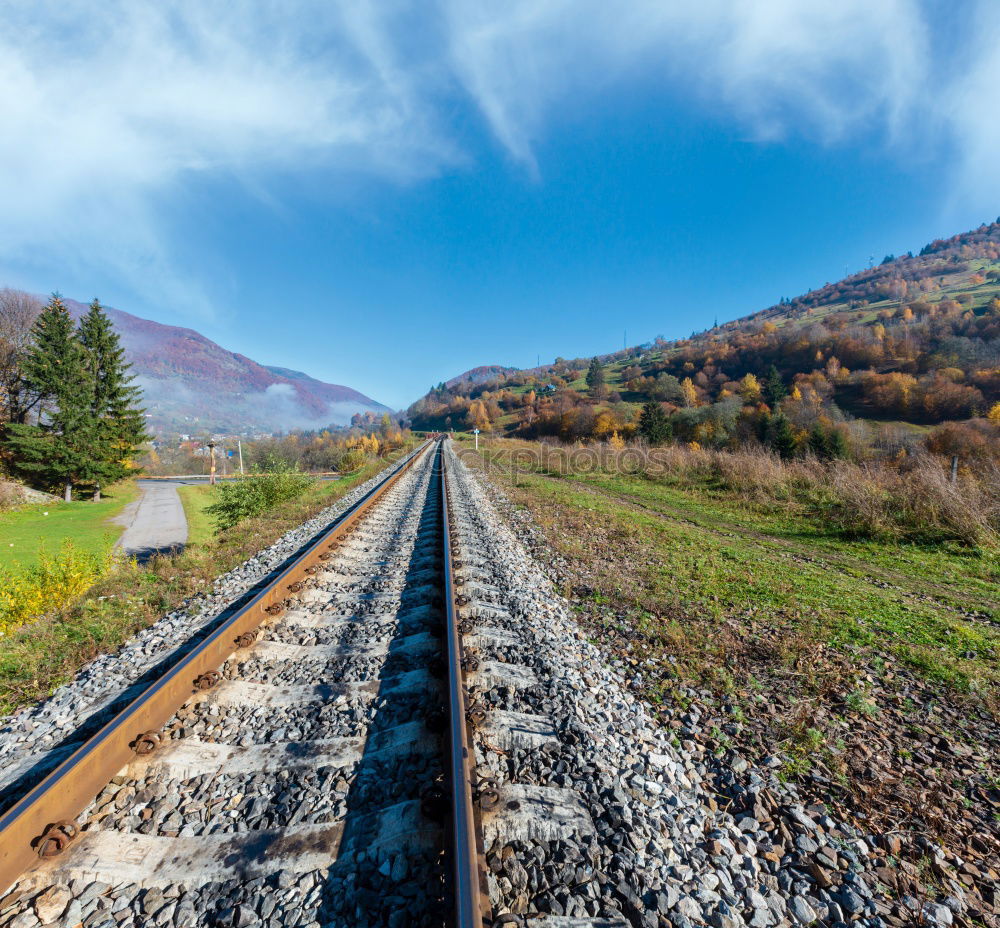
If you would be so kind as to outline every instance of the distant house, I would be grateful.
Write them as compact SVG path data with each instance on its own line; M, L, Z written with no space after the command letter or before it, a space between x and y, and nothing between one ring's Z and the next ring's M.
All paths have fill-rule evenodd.
M555 385L551 383L547 383L540 388L539 393L555 393L557 389Z

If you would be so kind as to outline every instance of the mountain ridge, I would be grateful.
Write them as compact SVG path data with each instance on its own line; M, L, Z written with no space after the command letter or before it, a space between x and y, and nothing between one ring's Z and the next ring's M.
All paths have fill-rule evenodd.
M389 408L348 386L323 382L300 371L262 364L240 353L230 351L195 330L153 321L113 307L104 307L119 335L138 387L142 388L150 431L155 433L204 431L241 433L266 432L349 424L352 414L359 412L383 413ZM64 299L75 319L87 311L87 305L73 299Z

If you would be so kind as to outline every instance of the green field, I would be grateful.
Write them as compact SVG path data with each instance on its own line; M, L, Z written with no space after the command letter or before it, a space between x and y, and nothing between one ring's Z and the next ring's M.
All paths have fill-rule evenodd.
M125 505L137 498L138 490L134 482L128 480L105 491L101 502L79 501L68 503L60 501L25 506L13 511L0 514L0 567L12 570L22 569L37 564L42 549L54 555L65 541L70 541L79 550L90 553L97 553L110 547L125 529L121 526L110 523L109 519L120 514Z

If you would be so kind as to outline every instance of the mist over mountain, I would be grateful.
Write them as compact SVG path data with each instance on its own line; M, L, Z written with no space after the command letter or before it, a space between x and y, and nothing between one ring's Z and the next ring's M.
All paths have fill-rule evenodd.
M121 338L137 384L142 389L151 433L202 431L240 433L267 432L348 424L354 413L387 411L388 407L347 386L322 382L296 370L267 366L236 352L231 352L192 329L157 323L111 307L106 310ZM67 299L66 304L76 319L86 311L86 304Z

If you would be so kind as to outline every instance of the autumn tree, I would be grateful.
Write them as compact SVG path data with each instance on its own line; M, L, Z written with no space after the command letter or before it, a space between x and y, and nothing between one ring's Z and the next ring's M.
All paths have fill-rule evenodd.
M745 403L752 403L758 401L761 395L762 389L760 384L755 376L751 373L747 373L739 382L739 393Z
M687 376L681 383L681 397L683 402L686 407L693 407L697 405L698 399L698 395L697 390L691 378Z
M30 294L4 287L0 292L0 425L6 422L23 423L40 398L30 390L24 378L23 361L31 343L33 325L42 309L42 303Z
M478 429L481 431L487 431L491 428L491 423L485 404L480 400L476 400L471 403L466 414L467 429Z
M593 433L594 437L601 439L606 439L613 433L617 434L617 430L619 425L614 415L610 412L605 410L599 413L594 420Z

